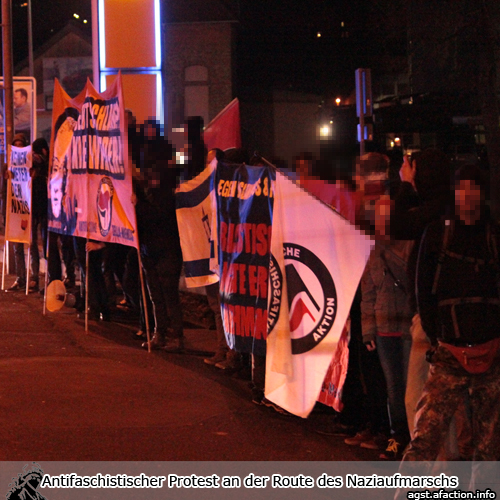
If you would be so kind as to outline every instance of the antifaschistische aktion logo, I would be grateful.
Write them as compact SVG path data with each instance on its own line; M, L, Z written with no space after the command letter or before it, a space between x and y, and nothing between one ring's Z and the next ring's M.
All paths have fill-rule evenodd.
M96 201L98 218L100 232L103 237L106 237L110 231L112 219L112 204L114 192L114 187L110 178L108 177L103 177L100 182L97 193L97 197Z
M40 494L37 490L42 480L44 473L40 466L33 461L31 469L27 463L23 468L22 473L19 473L17 478L12 478L12 482L9 485L9 490L6 495L6 500L46 500L44 496Z
M337 292L332 276L325 265L312 250L293 243L284 243L285 270L287 283L290 329L292 341L292 354L302 354L311 350L319 344L329 333L334 323L337 312ZM281 291L283 280L278 264L274 256L271 257L270 278L271 297L268 320L269 331L272 332L280 313L282 295Z

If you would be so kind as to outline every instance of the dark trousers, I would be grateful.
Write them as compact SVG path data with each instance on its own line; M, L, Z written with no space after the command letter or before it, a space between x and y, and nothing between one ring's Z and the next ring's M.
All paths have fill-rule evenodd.
M229 348L226 339L224 331L221 313L219 289L219 282L211 284L205 287L208 303L210 308L214 313L216 329L216 340L217 344L216 353L226 353Z
M89 308L91 313L109 315L108 298L104 279L102 271L102 266L103 250L89 251L89 264L88 268L89 286L88 294L89 300ZM86 238L74 237L74 248L78 263L79 263L82 283L81 291L85 292L86 272ZM83 292L82 297L86 296Z
M42 255L46 260L47 244L47 217L33 214L32 218L31 239L32 237L30 248L31 272L31 276L30 280L36 282L34 283L39 284L40 256L38 241L38 228L40 228L40 233L42 240L43 251Z
M62 259L65 265L66 271L66 277L71 281L75 282L75 253L73 240L73 236L60 235L54 232L49 232L48 237L49 254L48 257L48 266L49 282L62 279L62 266L61 255L59 245L59 239L61 243Z
M391 434L403 440L405 444L409 441L409 434L405 403L405 396L409 357L411 346L411 339L404 338L400 336L377 336L376 341L378 355L386 382Z
M26 265L24 247L24 243L14 243L15 264L17 277L17 281L20 286L25 286L26 282Z
M150 298L153 305L153 309L155 320L155 333L162 338L167 337L178 338L183 336L183 325L182 312L179 293L179 282L182 264L181 258L173 258L167 255L156 256L154 257L143 255L142 262Z

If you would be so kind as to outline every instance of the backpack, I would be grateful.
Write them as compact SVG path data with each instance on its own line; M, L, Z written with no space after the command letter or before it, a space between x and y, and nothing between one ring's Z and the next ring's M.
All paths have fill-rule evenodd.
M453 235L455 228L455 220L445 219L445 224L442 244L432 288L431 294L436 295L443 263L446 257L463 261L474 265L476 270L481 266L494 266L497 274L497 286L500 287L499 276L498 253L496 240L493 234L493 229L492 225L489 221L486 226L487 234L487 243L491 258L487 261L484 259L470 257L450 251L448 247ZM476 296L446 299L438 302L438 307L444 307L451 306L451 315L456 338L460 338L460 331L455 310L456 305L480 303L491 304L500 306L500 288L496 298Z

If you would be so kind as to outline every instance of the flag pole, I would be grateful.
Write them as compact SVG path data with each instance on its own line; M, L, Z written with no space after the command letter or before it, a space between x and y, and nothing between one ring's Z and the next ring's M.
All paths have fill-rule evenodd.
M85 331L88 332L88 320L89 298L89 251L87 247L89 240L87 231L86 246L85 245L86 253L86 260L85 283Z
M144 314L146 330L147 341L148 347L148 353L152 352L151 351L151 341L149 321L147 299L146 301L145 285L142 264L142 260L140 255L139 244L137 250L139 270L141 284L143 305Z
M47 229L47 234L46 253L45 251L46 259L45 277L44 282L44 291L43 310L43 314L45 317L46 313L46 305L47 295L48 279L49 269L48 271L49 253L50 248L49 241L51 232Z
M29 292L30 272L30 266L31 250L31 246L29 243L28 248L28 258L26 262L25 261L26 271L26 294L27 296ZM24 242L23 244L23 256L24 254Z
M6 262L7 244L7 240L5 240L4 243L3 257L2 268L2 279L1 290L3 291L5 287L5 274Z

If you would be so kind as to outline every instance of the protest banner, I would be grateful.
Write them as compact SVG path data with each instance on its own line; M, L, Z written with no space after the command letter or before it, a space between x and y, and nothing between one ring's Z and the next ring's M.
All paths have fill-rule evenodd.
M117 243L137 247L138 242L134 207L132 203L132 174L128 159L123 99L120 76L104 93L99 94L89 81L77 97L71 99L56 79L54 89L51 147L52 155L50 162L48 224L49 230L62 234L85 237L100 241Z
M32 184L30 172L32 161L31 145L23 148L8 145L8 173L6 214L5 231L4 256L7 255L8 242L24 243L31 244L31 234L32 214L31 210L32 202ZM7 258L2 259L2 273L1 290L5 289L6 264ZM28 259L26 265L26 275L28 275L28 267L30 259L30 252L28 248ZM26 286L26 295L28 292L28 280Z
M333 210L296 185L279 171L276 175L276 207L274 212L272 249L273 261L270 274L270 288L273 292L269 307L269 335L266 366L266 397L291 413L303 417L307 417L317 400L346 322L353 299L373 244L371 240ZM347 367L347 355L339 357L345 374ZM342 382L342 370L337 370L338 383ZM281 315L287 316L289 321L282 321ZM281 290L287 290L284 299ZM342 387L335 387L339 394ZM287 336L289 344L288 349L286 343Z
M217 162L215 158L199 175L181 184L176 191L176 213L179 229L180 242L183 256L186 285L188 288L206 286L219 281L218 275L211 270L210 259L213 251L212 228L215 208L214 181Z
M219 163L216 174L215 187L217 203L217 227L220 274L221 311L227 340L229 347L238 351L264 356L266 352L268 283L271 243L273 199L273 187L276 169L266 166L235 165Z
M241 148L240 114L239 101L236 97L205 127L203 138L208 151L214 148L222 149L223 151L234 148Z
M14 130L14 134L22 133L26 139L28 144L34 141L37 136L36 129L36 96L37 94L35 78L23 76L14 76L13 79ZM4 111L5 105L3 92L0 92L0 154L8 154L5 145ZM3 90L4 81L3 76L0 76L0 86Z
M5 235L5 239L12 242L31 243L31 204L32 200L31 187L32 183L30 173L32 163L31 146L22 148L13 146L8 146L8 166L9 176L7 190L7 202Z

